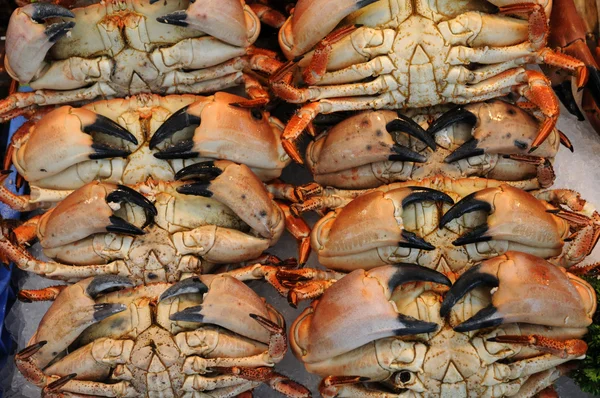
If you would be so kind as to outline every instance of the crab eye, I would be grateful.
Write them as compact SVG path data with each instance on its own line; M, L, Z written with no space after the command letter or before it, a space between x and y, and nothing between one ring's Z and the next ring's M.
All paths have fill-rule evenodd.
M408 383L413 380L413 374L409 371L400 371L402 372L398 372L395 376L395 380L396 384L400 385Z
M251 114L254 119L257 120L262 120L263 116L261 111L260 110L256 108L252 108L251 110Z

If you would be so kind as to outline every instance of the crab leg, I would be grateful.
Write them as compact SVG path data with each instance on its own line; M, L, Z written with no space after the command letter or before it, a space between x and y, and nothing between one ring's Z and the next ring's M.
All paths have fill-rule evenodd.
M268 367L251 368L236 367L228 369L232 374L245 380L265 382L274 390L289 397L305 398L310 397L310 392L302 384L297 383L285 376L273 371L273 369Z
M249 390L251 390L257 387L262 383L259 382L246 382L244 383L228 387L219 388L215 390L209 391L202 391L202 394L208 397L213 398L226 398L235 397ZM185 383L182 387L183 391L194 393L197 391L194 387L192 382Z
M135 389L130 382L126 381L111 384L93 381L75 380L66 376L45 387L43 393L43 397L70 397L74 396L93 397L109 397L128 398L138 397L139 393Z
M25 113L29 107L36 105L40 106L45 105L52 105L70 102L77 102L87 100L91 100L101 96L106 97L110 97L118 94L108 84L100 82L88 87L58 93L52 90L38 90L33 92L21 93L15 93L0 101L0 121L4 122L16 116L12 111L16 109L21 109Z

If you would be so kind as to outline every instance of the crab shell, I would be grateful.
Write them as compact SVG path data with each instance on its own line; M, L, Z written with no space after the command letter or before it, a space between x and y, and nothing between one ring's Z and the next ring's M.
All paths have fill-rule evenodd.
M32 382L42 387L61 377L76 373L75 382L63 384L63 392L76 392L87 385L95 387L93 396L103 396L114 387L122 388L122 396L137 396L155 391L172 392L181 397L191 388L188 384L198 372L189 370L204 361L230 367L246 364L250 367L270 367L281 360L287 348L285 338L278 336L281 332L267 327L278 329L284 327L283 317L243 283L227 275L205 275L199 280L187 280L177 284L160 283L132 288L127 278L111 276L89 278L67 287L59 294L43 318L29 344L42 343L32 355L17 354L17 363L22 373ZM120 380L120 386L103 383L110 378ZM192 320L189 314L195 311L200 313ZM274 386L282 378L275 374ZM210 383L204 389L211 390L220 386L209 387ZM65 356L60 355L68 348L70 352ZM236 384L247 383L242 377ZM251 382L246 389L257 386ZM191 358L194 365L190 367Z
M559 135L556 129L552 135L530 154L531 145L537 134L539 123L529 114L516 106L500 100L492 100L486 102L471 104L459 108L475 119L473 127L464 118L435 133L436 151L401 131L388 131L388 125L399 117L396 112L383 110L364 112L344 120L309 144L306 156L307 163L315 179L319 184L347 189L372 188L397 181L418 180L436 175L458 178L473 176L492 178L497 180L514 181L532 179L531 188L547 187L553 182L553 175L538 175L538 163L505 158L509 155L524 155L526 159L541 159L544 164L553 159L559 148ZM431 118L437 119L440 114L435 110L425 113L421 111L408 114L426 130L432 125ZM394 158L400 156L393 151L400 145L424 157L422 162L401 161ZM472 155L463 157L455 161L448 161L449 157L464 144L475 141L476 145L471 149ZM449 110L445 115L460 112Z
M283 128L280 122L265 112L254 112L229 105L244 99L231 94L219 92L209 97L186 95L177 96L139 95L128 98L99 101L77 108L63 106L51 112L38 121L22 139L16 142L12 160L17 170L34 188L34 196L44 194L38 188L57 190L73 190L93 180L131 185L142 182L148 178L170 182L177 171L189 164L211 159L221 159L246 164L264 180L278 177L289 161L281 145L280 135ZM179 140L192 139L195 156L188 160L163 160L153 156L159 151L149 148L148 143L156 131L167 122L170 116L185 107L201 120L198 126L185 127L176 133ZM135 137L136 144L94 130L93 125L99 114L115 122ZM103 143L128 152L127 157L94 158L97 152L92 146L96 143ZM89 125L93 131L83 132Z
M404 186L395 189L394 184L361 195L342 208L329 212L315 224L311 236L311 246L317 254L321 264L331 269L347 272L360 268L367 269L399 261L402 255L414 258L414 249L399 249L406 231L416 234L430 243L444 251L448 245L451 251L456 249L448 243L456 236L485 222L489 227L486 235L507 243L486 249L475 244L467 246L468 255L483 258L510 250L526 251L547 258L559 255L570 230L568 222L546 211L554 207L522 190L503 184L495 187L485 188L490 183L482 179L462 179L451 183L443 191L456 199L478 192L494 207L490 217L479 212L464 216L441 231L438 225L442 216L449 208L449 204L443 204L441 209L434 204L416 204L404 207L402 203L412 189ZM432 182L450 180L444 177L413 184L427 186ZM456 260L463 266L467 266L462 255ZM427 255L419 263L427 259Z
M367 377L371 382L388 380L393 375L404 370L416 373L422 384L413 385L413 380L405 386L427 396L444 391L444 385L452 391L452 383L459 383L473 375L475 384L469 383L468 389L473 394L482 394L490 386L518 377L521 369L515 369L515 373L491 373L496 381L491 384L483 382L493 369L486 371L486 367L508 358L519 360L541 355L539 350L529 348L526 344L496 345L486 341L487 337L515 334L525 336L535 334L557 339L570 339L583 337L596 309L596 299L594 289L584 281L537 257L510 251L505 255L483 262L484 274L499 279L499 286L490 292L478 289L458 303L446 319L440 315L440 302L445 293L431 285L419 283L399 287L391 277L403 266L384 266L367 271L356 270L336 282L295 320L290 329L290 345L296 357L304 363L308 371L323 376ZM500 319L495 328L466 333L453 330L459 323L489 304L495 308ZM427 334L397 336L397 331L388 325L395 316L410 317L439 324L437 330ZM563 360L549 361L549 368L573 358L565 356ZM544 371L543 361L532 367L533 373ZM457 370L461 377L454 377L451 370Z

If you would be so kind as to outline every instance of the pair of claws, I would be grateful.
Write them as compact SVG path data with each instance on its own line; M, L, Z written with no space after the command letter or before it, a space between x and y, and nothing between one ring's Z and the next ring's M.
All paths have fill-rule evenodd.
M109 216L109 223L105 228L107 232L120 233L130 235L143 235L145 227L149 225L154 221L154 217L158 215L158 211L153 203L141 193L133 189L123 185L117 185L116 189L110 192L104 200L108 203L116 203L121 204L126 203L142 208L145 214L145 221L143 225L139 227L115 215ZM207 161L188 166L180 170L175 176L176 180L193 180L176 188L177 192L182 194L209 197L213 196L213 191L211 188L211 182L224 172L214 161Z
M126 277L115 275L102 275L94 278L85 289L85 294L93 300L105 294L135 288L134 284ZM162 293L158 299L158 303L181 295L192 294L204 294L209 292L210 288L197 277L193 277L183 280L173 285ZM282 381L276 376L280 376L269 368L260 368L254 369L239 367L232 368L207 368L207 372L217 372L234 374L242 378L257 381ZM90 308L84 308L80 311L87 314L88 323L97 323L114 315L124 311L129 307L119 303L101 303L91 305ZM210 313L207 320L201 306L189 307L184 310L170 315L170 320L198 323L212 323ZM285 339L285 329L272 321L258 314L250 313L248 315L277 339ZM26 360L41 350L49 342L44 340L31 345L16 354L16 359L20 361ZM74 373L62 377L43 387L45 392L59 392L62 387L78 375ZM284 377L284 387L300 386ZM274 354L283 356L284 352L276 351Z

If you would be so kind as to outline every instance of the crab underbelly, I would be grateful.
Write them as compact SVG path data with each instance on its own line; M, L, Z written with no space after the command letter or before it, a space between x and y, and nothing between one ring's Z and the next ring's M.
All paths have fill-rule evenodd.
M398 27L391 54L388 55L395 67L392 75L398 84L400 93L406 97L404 107L422 107L440 104L445 102L442 95L445 83L442 78L447 75L448 66L444 62L450 49L434 22L421 16L413 15Z

